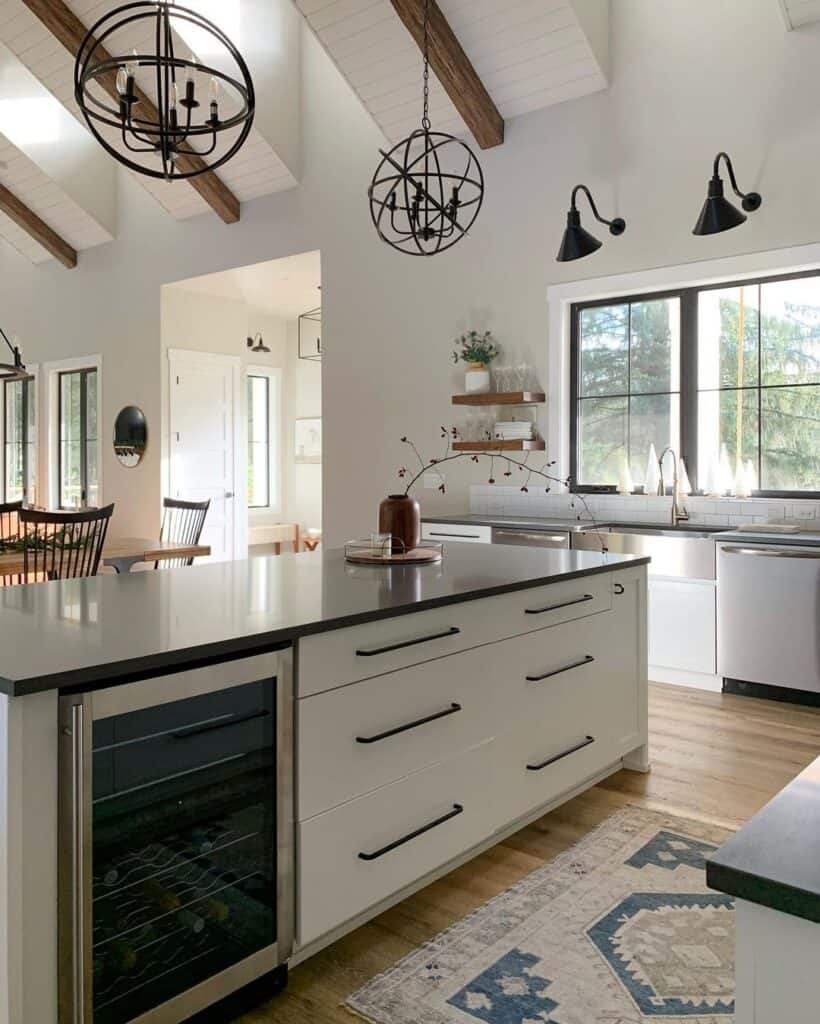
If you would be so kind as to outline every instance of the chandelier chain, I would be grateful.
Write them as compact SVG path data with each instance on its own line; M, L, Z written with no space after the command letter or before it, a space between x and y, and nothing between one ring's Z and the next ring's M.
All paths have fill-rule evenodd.
M429 131L431 127L431 122L429 118L429 0L425 0L424 12L423 59L424 68L423 75L423 111L422 126L425 131Z

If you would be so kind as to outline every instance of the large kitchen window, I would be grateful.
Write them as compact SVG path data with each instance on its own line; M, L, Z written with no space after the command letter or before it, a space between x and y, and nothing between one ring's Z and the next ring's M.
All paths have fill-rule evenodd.
M3 388L4 424L4 501L34 503L36 499L36 416L35 381L30 379L23 381L6 381Z
M260 367L248 369L246 403L247 411L247 502L249 510L278 511L280 502L280 432L279 428L280 406L280 370Z
M578 490L614 490L626 457L636 486L644 483L650 444L658 454L669 444L684 455L693 489L717 494L733 490L739 472L753 492L765 495L813 495L820 491L820 273L771 278L574 306L572 316L572 395L571 450L573 483Z
M676 296L587 306L577 309L574 336L575 417L573 427L577 458L576 479L580 487L597 488L618 482L625 459L634 478L644 479L649 445L654 442L659 454L666 445L680 446L680 299Z
M98 372L94 367L58 373L58 491L60 508L69 509L92 507L99 504L98 427Z

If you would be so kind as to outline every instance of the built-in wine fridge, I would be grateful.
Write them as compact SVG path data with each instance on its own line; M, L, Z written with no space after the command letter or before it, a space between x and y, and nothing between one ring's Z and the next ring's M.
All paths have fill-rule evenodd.
M294 906L292 684L290 649L205 666L61 698L60 861L60 1024L177 1024L267 974L279 984L292 948Z

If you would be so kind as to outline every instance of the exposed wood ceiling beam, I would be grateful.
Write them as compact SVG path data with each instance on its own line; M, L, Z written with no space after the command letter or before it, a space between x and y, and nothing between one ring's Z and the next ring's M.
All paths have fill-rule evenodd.
M38 216L8 189L0 183L0 210L4 213L65 266L70 270L77 266L77 252L70 246Z
M39 19L68 51L73 57L77 54L88 30L63 0L23 0L28 9ZM208 172L189 179L189 183L226 224L234 223L240 220L240 202L214 172ZM206 166L204 160L191 149L177 161L182 171L198 170ZM116 75L112 73L97 80L118 104L119 96L116 86ZM150 117L158 117L156 105L145 93L138 91L145 113ZM95 51L102 61L111 58L102 46Z
M482 149L492 148L504 142L504 121L494 103L435 0L429 0L429 53L430 65L449 97ZM424 16L425 0L391 0L394 9L419 46L423 49L424 37Z

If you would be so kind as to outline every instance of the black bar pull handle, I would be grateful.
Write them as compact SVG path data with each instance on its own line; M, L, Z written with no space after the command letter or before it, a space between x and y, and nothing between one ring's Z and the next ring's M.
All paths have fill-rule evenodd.
M528 764L526 767L528 771L539 771L582 749L596 741L594 737L587 735L585 739L577 743L568 749L536 765L532 765Z
M451 820L464 812L464 807L460 804L453 804L453 809L449 812L426 825L378 850L371 853L359 852L358 857L362 860L368 862L376 860L437 827Z
M594 595L585 594L584 596L568 601L535 609L526 609L525 613L529 615L536 615L572 606L594 600Z
M428 536L433 537L444 537L480 540L482 535L476 534L452 533L444 532L428 531Z
M449 708L409 723L394 728L371 737L356 737L356 742L360 744L371 744L376 743L457 713L462 710L462 706L457 703L452 703Z
M594 657L590 655L586 655L583 659L539 675L528 675L525 677L527 682L538 682L588 664L595 661Z
M183 728L172 732L171 736L175 739L180 740L186 739L206 733L237 725L260 718L269 717L270 711L262 709L243 714L230 716L224 719Z
M365 649L360 649L356 651L356 655L362 657L372 657L396 651L408 647L459 634L462 631L456 627L450 627L449 629L433 634L377 648Z

